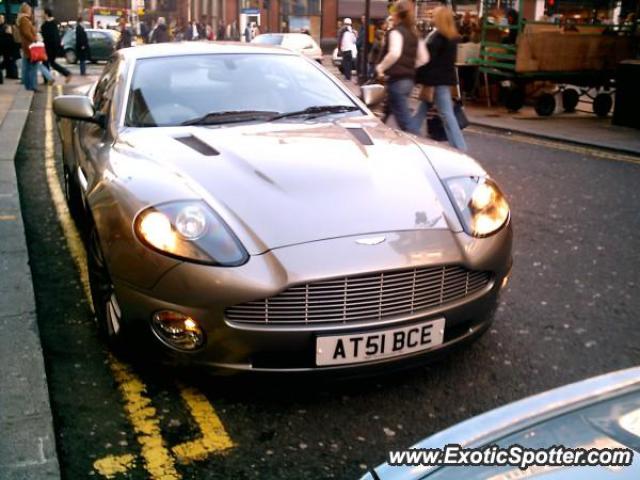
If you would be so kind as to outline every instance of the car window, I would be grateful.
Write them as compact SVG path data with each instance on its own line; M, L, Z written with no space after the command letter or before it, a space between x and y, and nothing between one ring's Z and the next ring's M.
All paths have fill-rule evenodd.
M126 125L140 127L173 126L212 112L256 110L283 113L298 111L313 106L338 105L354 105L350 98L318 68L302 57L278 54L209 54L143 59L137 61L128 98Z
M106 66L97 84L93 99L95 110L107 114L110 106L110 102L113 97L113 93L117 77L119 63L117 59L112 59Z

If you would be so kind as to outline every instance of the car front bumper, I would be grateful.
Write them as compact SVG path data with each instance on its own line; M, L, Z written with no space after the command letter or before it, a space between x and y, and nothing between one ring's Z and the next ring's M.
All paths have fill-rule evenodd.
M479 336L491 323L498 296L505 278L510 273L512 233L510 225L490 238L478 239L444 230L431 230L388 233L385 242L379 245L359 245L354 240L363 236L334 239L281 248L253 257L242 267L222 268L183 263L166 272L153 288L147 290L134 287L121 280L114 279L118 300L123 313L125 325L142 334L160 355L161 360L180 365L198 365L216 370L265 372L354 371L419 362ZM293 285L372 272L407 269L434 265L460 265L472 270L491 271L491 280L485 288L461 299L416 314L354 323L302 324L241 324L225 318L225 308L253 300L271 297ZM445 317L444 343L427 351L363 363L334 366L318 367L315 362L316 338L321 335L364 333ZM207 339L205 346L197 352L178 352L161 344L151 332L150 319L158 310L174 310L189 316L197 321L205 331Z

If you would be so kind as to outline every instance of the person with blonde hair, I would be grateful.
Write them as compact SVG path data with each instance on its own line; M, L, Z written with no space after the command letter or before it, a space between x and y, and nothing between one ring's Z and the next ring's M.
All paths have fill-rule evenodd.
M37 78L38 66L30 61L29 52L29 48L31 44L37 41L37 32L32 19L32 7L26 2L20 6L16 21L16 26L19 32L22 54L22 69L21 74L22 78L22 82L26 90L37 91Z
M414 17L414 4L409 0L398 0L393 5L391 12L393 27L388 33L384 57L376 67L377 77L386 77L386 82L388 94L388 106L398 125L401 130L415 133L411 128L411 114L408 103L409 96L414 88L414 79L417 67L425 64L429 60L424 43L419 40Z
M416 82L424 86L423 91L432 92L432 99L430 94L421 94L422 101L413 118L411 128L415 131L419 131L426 117L432 102L435 103L438 113L443 125L449 144L460 151L467 151L467 146L455 116L453 101L451 95L451 86L457 85L458 81L455 66L458 44L461 39L456 27L453 11L449 7L442 6L435 9L433 15L433 22L435 29L426 39L430 60L428 64L418 69L416 76Z

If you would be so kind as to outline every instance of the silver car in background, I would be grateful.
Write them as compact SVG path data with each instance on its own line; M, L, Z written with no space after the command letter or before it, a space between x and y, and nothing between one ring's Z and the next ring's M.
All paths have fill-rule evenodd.
M100 329L108 341L117 344L136 334L142 338L137 345L151 345L167 360L235 371L295 372L347 370L416 362L479 336L489 327L500 291L510 273L512 235L509 206L496 182L470 157L385 126L369 109L320 65L293 52L259 45L191 43L137 47L117 52L95 85L81 95L58 96L53 102L63 146L66 196L78 222L85 226L92 296ZM380 91L365 92L370 104L380 99Z
M314 39L310 35L302 33L267 33L256 36L251 42L259 45L267 45L278 46L289 49L306 57L316 61L321 64L323 60L323 54L321 48Z

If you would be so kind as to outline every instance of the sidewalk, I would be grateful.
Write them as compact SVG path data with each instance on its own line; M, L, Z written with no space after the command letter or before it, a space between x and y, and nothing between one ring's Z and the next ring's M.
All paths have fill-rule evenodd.
M539 117L532 107L524 107L519 113L509 113L503 106L489 107L469 103L465 105L465 110L470 121L473 125L539 137L628 153L635 155L640 155L640 130L612 125L610 116L606 118L600 118L590 113L557 113L549 117ZM336 67L332 65L331 56L325 55L323 65L341 80L354 94L359 95L359 88L355 83L355 72L353 82L347 82ZM418 96L414 95L410 101L410 106L416 109ZM588 110L589 106L581 104L577 107Z
M614 150L632 154L640 155L640 130L613 125L610 117L600 118L594 114L581 112L571 113L556 113L549 117L541 117L537 115L532 107L525 107L517 113L509 113L503 106L490 107L467 104L465 109L470 122L475 125L541 137L549 139L575 143L583 145ZM585 111L588 106L584 105Z
M20 206L14 160L16 152L29 111L33 94L25 91L16 81L5 80L5 84L0 86L0 329L0 351L2 355L0 365L0 478L4 480L21 479L60 479L60 474L43 355L39 337L34 296L26 242Z

